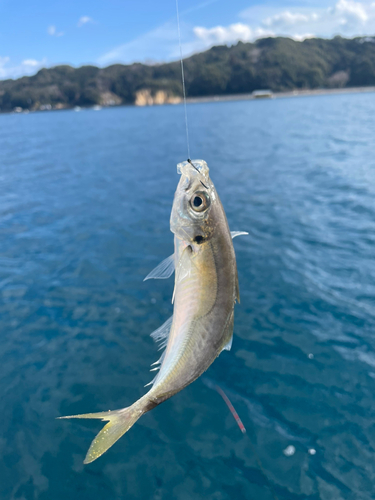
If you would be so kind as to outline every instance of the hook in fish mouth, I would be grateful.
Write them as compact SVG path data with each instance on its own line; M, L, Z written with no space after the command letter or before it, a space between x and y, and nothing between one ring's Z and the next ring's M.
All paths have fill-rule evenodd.
M189 165L193 167L198 173L207 179L209 173L209 169L206 162L205 161L200 159L192 160L189 158L188 160L181 162L177 164L177 173L182 174L184 170L186 171Z
M196 169L198 173L200 173L199 169L195 166L191 159L190 158L186 161L190 164ZM206 186L205 185L201 180L200 183L207 189L209 188Z
M177 165L177 172L180 174L184 174L189 176L188 172L188 168L193 167L195 171L200 175L199 180L203 187L208 190L210 188L207 186L209 177L209 169L206 162L203 160L191 160L189 157L186 161L182 162ZM206 180L206 184L202 181ZM201 181L200 177L204 178Z

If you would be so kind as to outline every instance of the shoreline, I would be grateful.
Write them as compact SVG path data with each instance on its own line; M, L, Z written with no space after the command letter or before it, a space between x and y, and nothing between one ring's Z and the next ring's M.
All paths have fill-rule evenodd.
M246 94L238 94L222 95L199 97L187 97L186 102L191 103L218 102L233 101L256 100L272 99L298 97L328 95L359 93L370 93L375 92L375 86L370 86L366 87L352 87L344 88L322 89L315 89L297 90L282 92L274 92L271 97L255 97L252 93Z
M266 96L257 96L252 93L242 94L236 94L220 95L197 97L186 97L186 104L208 103L217 102L245 101L256 100L268 100L286 98L313 96L332 95L364 93L375 93L375 86L369 86L367 87L354 87L344 88L322 89L316 89L296 90L284 92L274 92ZM56 111L78 111L92 109L104 109L122 107L135 107L139 108L146 107L169 106L183 104L183 100L177 102L168 102L162 103L141 105L133 104L100 105L91 106L55 108L28 110L30 109L6 111L0 110L0 115L5 114L23 114Z

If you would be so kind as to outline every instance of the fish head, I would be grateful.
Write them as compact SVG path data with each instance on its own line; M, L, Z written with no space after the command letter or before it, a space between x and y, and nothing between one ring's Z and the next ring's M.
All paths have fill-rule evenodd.
M209 176L209 170L206 162L202 160L194 160L190 162L187 161L177 164L177 170L181 177L175 193L170 222L170 227L175 236L189 244L195 243L199 244L210 239L214 233L216 224L214 215L214 208L218 198L215 188Z

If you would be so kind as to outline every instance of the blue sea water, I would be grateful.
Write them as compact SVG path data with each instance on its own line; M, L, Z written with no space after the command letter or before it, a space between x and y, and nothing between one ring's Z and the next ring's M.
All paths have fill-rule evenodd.
M223 203L231 230L249 231L249 236L235 239L242 302L235 309L235 332L232 350L221 355L202 378L145 416L105 456L85 467L82 462L91 441L102 425L97 421L60 421L55 416L124 408L144 394L151 364L159 356L149 334L171 314L173 279L143 282L144 276L173 250L173 237L169 230L169 215L177 178L176 163L187 158L182 106L71 111L0 116L0 499L81 500L115 499L142 500L340 499L367 500L375 497L375 93L255 101L194 104L188 106L192 156L206 160ZM230 397L248 432L243 436L213 384L219 385ZM293 456L283 454L288 445L296 447Z

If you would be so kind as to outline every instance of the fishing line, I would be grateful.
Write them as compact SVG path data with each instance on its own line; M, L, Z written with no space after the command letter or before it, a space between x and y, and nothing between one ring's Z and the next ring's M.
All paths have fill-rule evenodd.
M236 421L242 433L246 433L246 430L241 420L233 406L231 402L223 390L217 385L216 384L215 388L220 395L221 395L228 407Z
M187 149L188 155L188 159L190 159L190 146L189 141L188 118L187 113L186 94L184 70L182 52L181 37L180 24L179 9L178 0L176 0L177 27L178 27L179 48L180 52L181 71L182 81L183 93L184 105L185 121L186 133Z
M201 379L205 385L212 389L216 390L221 396L227 405L229 409L236 421L242 433L245 434L246 430L241 420L227 395L221 387L213 383L206 378ZM257 452L254 445L252 444L251 440L248 435L248 441L259 468L261 471L265 479L272 496L274 500L279 500L272 486L270 481Z

